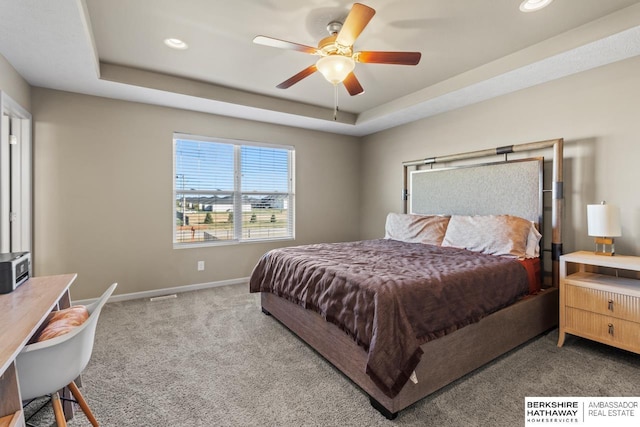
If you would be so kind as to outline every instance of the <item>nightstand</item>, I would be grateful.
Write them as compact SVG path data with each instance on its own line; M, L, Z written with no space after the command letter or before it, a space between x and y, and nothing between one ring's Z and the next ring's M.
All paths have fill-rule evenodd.
M621 276L640 277L640 257L618 255L610 257L600 256L588 251L582 251L560 256L560 311L558 348L563 345L567 333L579 336L640 354L640 282L639 278L618 277L618 272Z

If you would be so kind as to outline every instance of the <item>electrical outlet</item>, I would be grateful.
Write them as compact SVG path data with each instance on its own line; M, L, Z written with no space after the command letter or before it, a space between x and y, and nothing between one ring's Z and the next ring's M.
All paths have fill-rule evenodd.
M197 266L197 270L200 271L204 271L205 269L205 261L198 261Z

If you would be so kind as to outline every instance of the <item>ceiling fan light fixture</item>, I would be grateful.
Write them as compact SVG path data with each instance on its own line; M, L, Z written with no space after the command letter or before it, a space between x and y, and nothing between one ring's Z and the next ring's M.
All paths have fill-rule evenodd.
M520 10L523 12L532 12L537 11L549 5L553 0L524 0L520 5Z
M340 55L329 55L321 58L317 61L316 66L317 70L324 76L326 80L335 85L340 83L352 72L355 67L355 62L351 57Z

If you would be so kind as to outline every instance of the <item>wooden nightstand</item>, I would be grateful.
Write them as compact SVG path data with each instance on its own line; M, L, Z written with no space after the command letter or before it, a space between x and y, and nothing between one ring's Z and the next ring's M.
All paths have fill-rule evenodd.
M618 273L622 276L637 276L640 269L640 257L628 256L605 257L596 255L592 252L582 251L560 256L560 310L558 347L564 344L566 332L640 354L640 280L636 278L617 277Z

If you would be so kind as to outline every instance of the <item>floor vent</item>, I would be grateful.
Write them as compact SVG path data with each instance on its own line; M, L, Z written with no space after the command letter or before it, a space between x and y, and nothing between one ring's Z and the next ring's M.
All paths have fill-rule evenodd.
M169 294L171 295L166 295L154 297L152 297L149 299L151 302L164 300L177 298L177 294Z

